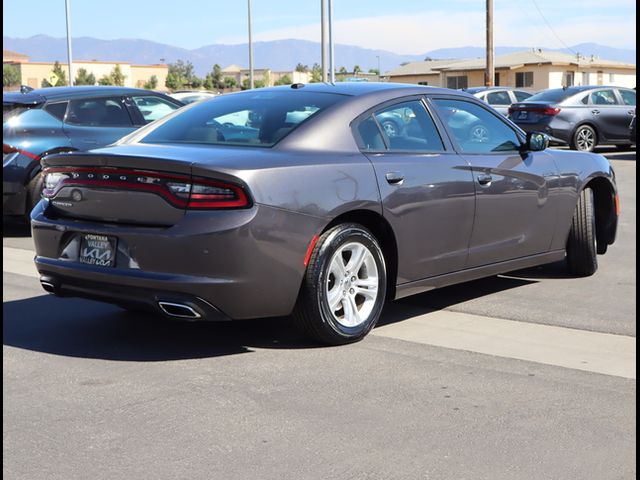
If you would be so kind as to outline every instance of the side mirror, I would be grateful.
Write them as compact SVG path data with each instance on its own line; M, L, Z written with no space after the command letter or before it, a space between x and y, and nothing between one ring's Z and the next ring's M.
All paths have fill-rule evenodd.
M548 148L549 144L549 138L546 134L537 132L528 132L527 134L526 143L525 147L527 151L542 151Z

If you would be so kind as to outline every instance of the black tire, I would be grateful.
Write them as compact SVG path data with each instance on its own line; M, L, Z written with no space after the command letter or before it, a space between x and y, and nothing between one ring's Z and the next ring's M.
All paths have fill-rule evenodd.
M568 270L572 275L579 276L589 276L595 273L598 267L597 260L595 214L594 207L593 191L589 188L586 188L580 194L573 217L566 248L566 257Z
M571 139L570 146L571 149L588 152L593 151L598 142L597 134L594 128L589 125L579 125L574 132Z
M386 269L383 254L375 237L361 225L350 223L335 226L320 236L311 255L293 315L296 326L306 335L324 344L339 345L361 340L376 324L384 306L386 291ZM345 287L339 304L344 316L342 322L329 306L329 290L336 287L334 274L330 269L334 255L343 247L348 248L357 243L366 248L373 258L377 272L377 292L375 298L371 299L366 309L370 311L360 324L353 326L346 326L344 320L347 316L346 308L349 301L344 292L350 290L350 285ZM364 263L357 272L346 272L343 281L358 279L364 274L368 275L367 268ZM365 296L358 299L357 293L352 296L357 312L365 310ZM350 258L339 257L348 267Z
M41 197L43 186L43 180L41 172L38 172L30 181L27 186L27 196L25 208L25 216L27 220L29 220L30 214L33 209L41 199Z

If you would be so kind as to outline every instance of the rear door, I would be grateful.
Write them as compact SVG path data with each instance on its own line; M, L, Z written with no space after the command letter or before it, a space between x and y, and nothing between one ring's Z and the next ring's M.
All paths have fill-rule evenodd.
M462 99L440 96L431 99L457 150L471 167L476 197L475 217L469 248L469 259L466 267L471 268L547 252L554 234L556 211L553 195L558 176L557 168L551 156L545 152L520 152L522 139L506 120L480 103Z
M596 125L600 134L604 137L600 140L628 140L628 126L630 118L626 110L630 110L619 101L614 89L602 89L591 92L589 96L589 111L592 120Z
M475 195L472 175L468 164L462 156L457 155L446 138L442 138L431 115L420 97L384 104L359 119L354 130L363 151L373 164L380 190L384 216L390 223L395 233L399 253L398 284L452 272L464 268L468 252L468 245L473 223Z
M621 135L625 138L629 138L629 129L631 121L634 117L636 113L636 92L632 90L622 89L618 89L617 93L618 93L621 101L624 106L625 116L620 118L621 124L620 123Z
M64 130L70 140L73 147L82 151L97 148L111 144L136 129L132 119L125 104L125 99L121 96L111 96L109 97L93 97L70 100L64 122Z

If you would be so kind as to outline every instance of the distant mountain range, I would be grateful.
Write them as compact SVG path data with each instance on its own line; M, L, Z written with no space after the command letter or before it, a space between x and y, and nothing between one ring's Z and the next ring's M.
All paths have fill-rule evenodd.
M224 67L231 64L248 66L248 44L231 45L213 44L190 50L141 39L104 40L88 37L73 38L73 58L77 60L90 60L130 62L136 64L170 63L180 60L192 62L198 75L203 76L217 63ZM391 52L337 44L335 48L336 67L345 66L350 72L355 64L365 71L378 67L378 56L382 72L398 67L405 62L420 61L428 57L432 59L451 59L480 57L485 55L484 47L467 47L438 49L419 55L404 55ZM291 39L253 43L255 68L270 68L276 71L293 70L298 63L310 66L320 62L320 43ZM27 38L3 37L3 48L28 55L32 61L66 61L66 39L40 35ZM546 49L551 51L576 52L586 56L595 55L603 59L636 63L636 50L609 47L593 43L584 43L565 49ZM496 55L526 50L532 47L505 47L495 47Z

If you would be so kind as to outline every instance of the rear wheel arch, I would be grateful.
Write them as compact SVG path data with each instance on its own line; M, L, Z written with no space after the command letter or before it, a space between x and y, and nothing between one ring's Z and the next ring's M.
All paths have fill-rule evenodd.
M390 300L395 298L398 263L398 251L396 238L393 229L386 219L378 213L368 210L353 210L342 214L333 219L323 230L323 233L340 224L347 223L355 223L361 225L370 231L379 243L384 257L387 271L387 284L386 297Z
M590 180L582 189L590 188L593 192L595 216L597 253L602 254L606 253L608 245L612 243L615 238L615 231L617 219L615 195L615 191L609 180L604 177L597 177Z

